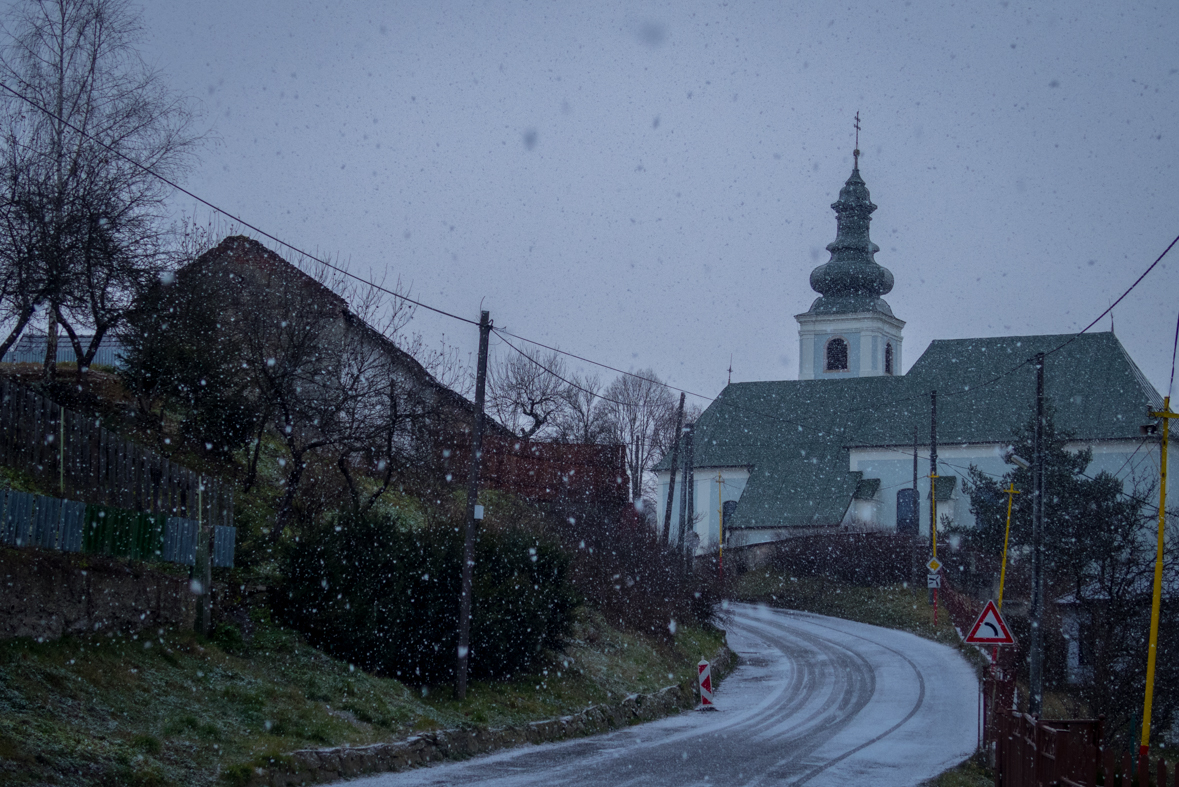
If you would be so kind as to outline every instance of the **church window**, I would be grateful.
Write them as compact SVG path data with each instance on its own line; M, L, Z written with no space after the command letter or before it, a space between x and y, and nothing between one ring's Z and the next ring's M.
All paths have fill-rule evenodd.
M845 339L839 338L833 338L826 344L826 371L848 371L848 345Z
M886 375L890 375L894 374L894 353L892 344L890 342L885 345L884 371Z

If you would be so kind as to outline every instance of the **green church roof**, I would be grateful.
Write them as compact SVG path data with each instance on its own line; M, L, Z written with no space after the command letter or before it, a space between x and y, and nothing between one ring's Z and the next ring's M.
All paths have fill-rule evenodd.
M1003 443L1033 415L1036 371L1030 361L1009 375L1005 373L1037 354L1065 346L1045 358L1045 389L1058 426L1083 441L1139 438L1147 407L1160 407L1162 400L1111 332L1077 336L1061 335L986 338L934 341L906 375L844 379L739 383L729 384L696 422L694 451L696 467L746 467L751 472L730 526L737 528L798 528L838 525L855 495L866 491L859 472L849 472L849 447L912 446L916 427L918 443L929 445L930 391L938 391L938 444ZM657 469L667 470L669 457ZM944 499L940 482L937 498ZM947 482L947 496L955 488Z

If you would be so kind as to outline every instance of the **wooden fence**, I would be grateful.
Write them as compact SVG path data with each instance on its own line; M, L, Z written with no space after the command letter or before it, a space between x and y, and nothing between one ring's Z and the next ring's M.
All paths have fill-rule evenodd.
M1140 758L1127 752L1115 752L1104 747L1102 720L1038 720L1026 714L1003 711L996 714L996 756L995 787L1165 787L1179 787L1179 768L1160 759L1152 763L1145 757Z
M69 411L31 389L0 378L0 463L29 472L47 489L57 490L61 497L122 509L198 519L208 526L233 526L233 489L231 484L201 475L102 427L96 419Z

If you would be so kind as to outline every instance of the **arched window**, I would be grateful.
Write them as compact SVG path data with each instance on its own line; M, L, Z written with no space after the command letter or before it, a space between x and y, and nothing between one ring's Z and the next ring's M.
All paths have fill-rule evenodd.
M826 363L825 370L829 372L836 371L848 371L848 344L843 338L833 338L826 344Z
M894 374L894 353L892 344L888 342L885 347L884 368L885 375L890 375Z

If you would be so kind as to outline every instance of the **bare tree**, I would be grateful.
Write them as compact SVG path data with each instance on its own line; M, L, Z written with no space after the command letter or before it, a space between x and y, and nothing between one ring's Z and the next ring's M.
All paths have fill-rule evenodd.
M78 358L80 376L91 362L105 334L119 325L137 296L171 263L169 232L164 219L170 187L146 172L144 167L173 179L185 173L199 140L188 104L165 87L157 73L144 64L133 45L141 30L139 17L124 0L23 0L4 31L8 39L0 53L0 79L28 101L5 93L0 100L0 316L10 330L0 344L2 354L19 338L37 307L44 307L49 338L46 370L52 373L59 324L66 332ZM93 332L83 347L82 331Z
M632 500L642 500L653 480L647 477L671 442L676 409L676 403L669 390L651 369L644 369L633 374L619 377L605 390L604 398L612 441L626 446L627 465L631 480Z
M376 288L347 288L342 273L301 259L307 273L246 237L232 237L178 272L173 282L157 285L132 313L122 333L127 350L124 380L140 401L141 410L163 425L165 412L181 413L180 430L192 450L204 450L227 462L241 461L241 485L246 492L255 487L269 457L278 461L281 488L271 538L277 538L295 519L298 503L309 489L346 491L355 510L364 511L376 503L396 479L428 463L439 411L450 399L422 365L396 346L392 338L406 327L413 310L402 298L386 304Z
M235 305L247 371L256 400L257 432L248 462L245 486L252 485L257 474L260 449L267 432L276 435L286 451L278 463L284 468L283 494L278 501L272 535L276 539L292 521L305 474L312 463L334 466L344 479L354 510L368 510L387 490L398 472L424 460L419 453L436 404L424 369L387 337L400 333L412 315L412 308L400 299L385 305L375 288L346 288L342 275L320 265L307 276L281 266L275 274L263 274L245 291L247 300Z
M490 368L488 378L488 398L492 412L501 423L523 438L547 438L554 435L563 412L568 407L568 387L562 378L568 379L564 362L560 354L554 351L543 353L537 350L526 350L519 352L513 351L508 357Z
M599 444L610 442L610 432L607 414L602 397L604 386L598 374L589 375L575 374L569 378L571 384L565 388L565 407L560 410L557 417L557 440L568 443Z

